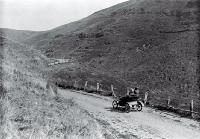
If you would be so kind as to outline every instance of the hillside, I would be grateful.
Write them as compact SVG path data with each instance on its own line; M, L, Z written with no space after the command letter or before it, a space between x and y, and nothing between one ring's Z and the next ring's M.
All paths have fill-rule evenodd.
M1 94L0 92L0 98L3 98L4 96L4 92L5 94L4 90L5 92L4 88L3 87L3 83L2 79L3 77L2 66L4 54L4 40L1 36L0 38L0 90ZM1 112L1 108L0 106L0 110Z
M0 36L3 36L7 38L15 41L22 42L30 38L31 37L35 36L33 35L38 35L39 33L43 33L41 32L32 31L20 30L10 29L4 28L0 28Z
M29 46L12 41L0 36L0 39L3 40L3 60L2 64L3 86L7 92L4 97L0 99L0 139L8 139L12 138L17 139L29 138L30 139L58 139L62 138L77 139L103 139L107 138L112 139L118 139L137 138L146 139L150 137L153 138L178 138L189 139L198 138L200 134L199 129L199 122L189 119L181 117L177 115L159 111L151 108L144 108L142 112L136 112L126 113L122 111L112 109L111 105L113 98L106 97L73 90L68 90L56 89L54 85L48 82L49 77L51 76L52 68L47 66L50 60L37 50L33 49Z
M6 139L13 138L18 139L27 138L36 139L40 138L44 139L69 138L84 138L91 139L95 138L99 139L101 135L99 125L96 120L92 119L87 113L75 104L73 99L65 99L60 97L56 92L55 87L51 84L47 87L49 77L51 72L47 65L49 59L43 55L37 50L33 49L29 46L14 42L4 37L0 36L1 42L2 43L1 48L3 47L3 56L2 54L3 60L1 66L1 70L0 75L2 75L2 79L4 91L6 92L2 98L1 94L0 105L0 139ZM2 95L2 89L1 92Z
M119 88L118 93L124 95L126 91L126 86L140 86L143 92L148 89L152 90L151 98L154 98L151 103L165 103L164 99L171 95L173 105L183 107L188 107L190 99L194 99L195 105L199 106L199 96L197 83L198 77L196 74L198 69L197 63L198 41L198 37L197 33L199 30L197 19L199 12L197 8L199 1L191 0L131 0L95 13L90 16L79 21L74 22L37 35L26 40L25 43L31 45L45 53L48 57L61 58L67 58L74 59L74 66L63 66L59 72L58 68L55 76L65 81L65 84L70 84L78 79L81 85L87 80L101 83L105 86L109 86L112 83ZM200 108L197 106L196 110Z

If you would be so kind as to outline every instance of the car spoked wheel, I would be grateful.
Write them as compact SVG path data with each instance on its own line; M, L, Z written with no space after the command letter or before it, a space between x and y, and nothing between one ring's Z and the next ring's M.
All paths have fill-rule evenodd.
M141 104L137 104L137 111L142 111L142 105Z
M118 107L118 103L115 99L112 103L113 108L116 109Z
M131 109L128 103L126 103L125 108L125 112L129 113Z

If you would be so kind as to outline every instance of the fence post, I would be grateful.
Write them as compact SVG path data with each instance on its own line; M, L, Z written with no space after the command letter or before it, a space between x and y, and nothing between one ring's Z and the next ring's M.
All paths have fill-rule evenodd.
M75 80L74 84L74 88L77 89L77 81Z
M127 95L129 95L129 88L127 86Z
M111 91L114 92L114 88L112 84L111 87Z
M191 100L190 107L190 111L192 118L193 116L193 112L194 106L194 102L195 101Z
M170 105L170 96L168 96L167 102L167 106L169 109Z
M112 84L111 86L112 96L116 97L116 94L114 92L114 88Z
M144 102L145 104L146 105L148 97L148 92L145 92Z
M99 89L99 83L97 83L97 89L96 89L98 93Z
M86 81L84 86L84 90L88 89L87 88L88 81Z

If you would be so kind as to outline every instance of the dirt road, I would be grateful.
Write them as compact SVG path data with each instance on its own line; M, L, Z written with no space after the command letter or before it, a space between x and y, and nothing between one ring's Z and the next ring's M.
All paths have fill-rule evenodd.
M73 98L76 103L83 109L87 111L102 127L102 132L105 138L119 138L130 139L128 138L135 139L133 138L140 139L200 139L200 123L189 119L180 117L171 113L157 111L153 109L149 108L144 108L142 112L135 112L125 113L121 111L112 109L112 99L96 95L88 95L85 93L79 93L74 91L64 90L59 90L59 92L63 97L68 98Z

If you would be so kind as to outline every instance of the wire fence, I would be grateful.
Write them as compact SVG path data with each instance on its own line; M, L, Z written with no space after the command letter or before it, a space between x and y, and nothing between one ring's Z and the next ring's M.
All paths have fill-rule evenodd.
M168 94L167 92L164 92L156 90L148 90L148 91L140 93L140 96L143 100L146 105L154 106L159 108L162 109L169 110L178 113L183 113L189 115L193 117L196 115L200 115L200 111L199 113L200 108L200 104L198 100L198 99L183 98L177 95ZM111 96L115 98L119 98L120 96L118 92L119 90L118 86L115 86L112 84L109 85L97 82L85 81L86 82L80 81L82 82L75 80L76 81L65 84L61 84L57 83L57 86L67 89L83 90L84 91L90 93L95 93L106 96ZM128 91L128 86L127 88L127 93Z

